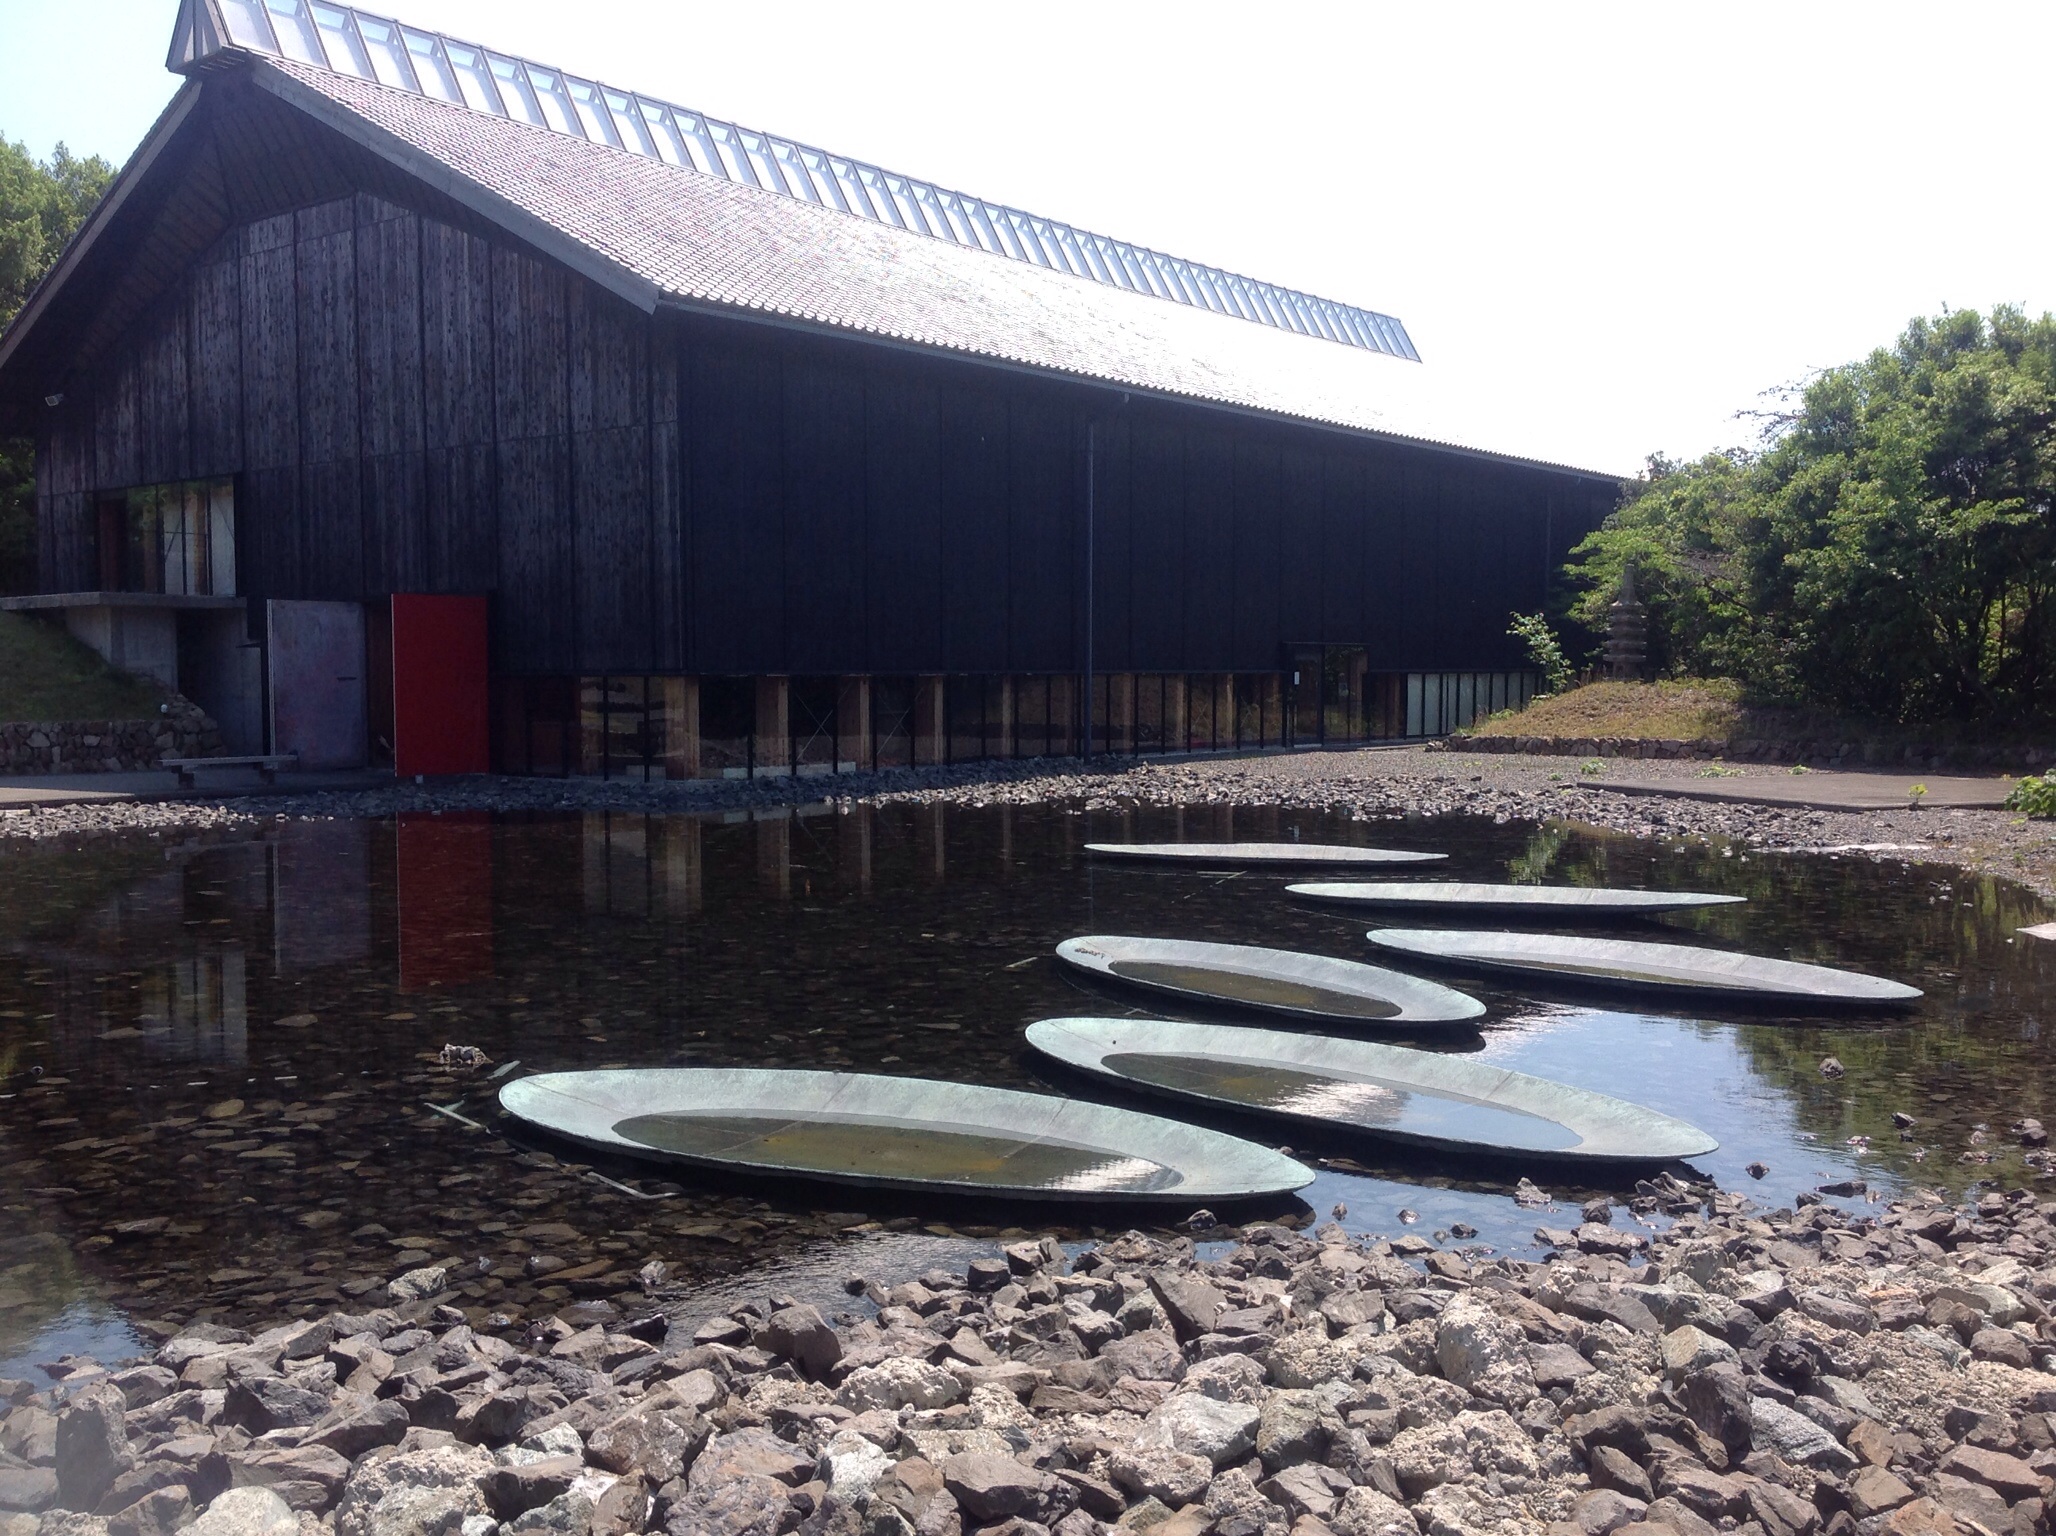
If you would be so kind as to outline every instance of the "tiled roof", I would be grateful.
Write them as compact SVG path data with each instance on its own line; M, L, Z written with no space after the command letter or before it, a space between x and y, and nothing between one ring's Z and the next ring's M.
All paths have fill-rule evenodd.
M247 54L257 82L418 172L427 161L451 193L526 235L551 232L598 262L617 288L650 308L665 301L747 312L1099 382L1515 459L1466 442L1430 420L1424 366L1222 316L955 245L595 143L286 59Z

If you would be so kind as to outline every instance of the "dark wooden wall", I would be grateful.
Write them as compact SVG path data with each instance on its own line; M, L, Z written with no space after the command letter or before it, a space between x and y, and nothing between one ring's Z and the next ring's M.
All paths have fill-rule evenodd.
M954 359L708 317L651 317L385 174L373 179L342 148L325 158L319 130L274 124L273 142L300 132L291 175L250 162L244 131L183 163L218 232L202 250L198 211L179 224L192 254L180 273L98 350L89 379L46 417L39 445L40 557L45 591L94 586L94 493L183 478L237 475L242 590L265 597L371 598L396 591L493 593L495 668L507 673L1056 672L1082 667L1089 608L1099 671L1272 671L1288 643L1367 644L1376 670L1466 670L1520 665L1507 616L1541 606L1551 570L1613 503L1611 483L1013 373Z

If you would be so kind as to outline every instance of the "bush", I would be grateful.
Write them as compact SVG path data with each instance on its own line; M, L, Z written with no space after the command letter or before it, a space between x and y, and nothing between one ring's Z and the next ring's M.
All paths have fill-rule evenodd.
M1544 674L1546 696L1561 693L1572 687L1573 673L1561 645L1543 613L1513 614L1508 633L1523 642L1533 665Z
M2005 802L2005 808L2023 813L2031 818L2056 819L2056 772L2040 777L2030 775L2023 778L2013 789Z

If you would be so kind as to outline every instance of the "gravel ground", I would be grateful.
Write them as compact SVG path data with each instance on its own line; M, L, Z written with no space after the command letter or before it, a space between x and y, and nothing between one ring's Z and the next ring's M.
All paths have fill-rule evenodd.
M1068 759L989 763L828 777L660 782L475 777L362 791L162 801L101 802L0 813L0 838L71 838L131 829L167 831L230 826L275 817L375 817L410 811L751 811L835 798L975 806L1073 801L1098 810L1134 805L1271 805L1329 810L1368 818L1460 812L1528 822L1558 818L1639 835L1718 837L1769 850L1819 850L1941 863L2012 879L2056 898L2056 827L2001 811L1904 809L1838 812L1605 793L1572 757L1473 754L1422 747L1216 758L1128 761L1088 769ZM1607 760L1599 777L1694 780L1706 776L1706 765L1691 761ZM1724 777L1782 776L1788 771L1772 764L1724 768Z
M52 1384L0 1383L0 1536L854 1536L1784 1536L2037 1536L2056 1501L2054 1204L1992 1190L1965 1208L1929 1196L1879 1207L1859 1183L1779 1211L1661 1173L1620 1211L1604 1199L1561 1209L1523 1180L1549 1258L1531 1263L1415 1235L1353 1239L1331 1224L1308 1237L1279 1224L1226 1229L1201 1212L1187 1222L1211 1248L1131 1233L1072 1255L1048 1237L920 1278L850 1276L851 1307L831 1312L770 1295L690 1327L670 1323L661 1260L648 1261L637 1289L528 1323L455 1304L444 1265L408 1269L353 1311L285 1318L257 1333L206 1322L162 1329L154 1357L112 1363L71 1356L42 1367Z

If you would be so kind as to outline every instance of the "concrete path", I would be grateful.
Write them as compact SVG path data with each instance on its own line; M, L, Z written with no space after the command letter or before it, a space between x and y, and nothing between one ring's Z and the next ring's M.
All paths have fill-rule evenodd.
M1632 795L1659 795L1728 803L1749 803L1828 811L1861 811L1905 808L1916 800L1908 792L1914 784L1925 785L1927 793L1917 799L1923 809L1998 809L2016 781L1997 778L1940 777L1913 771L1891 772L1815 772L1804 774L1750 774L1729 778L1596 779L1579 781L1580 789Z
M255 769L201 770L195 788L180 788L172 771L115 772L62 775L23 775L0 778L0 810L112 801L202 799L379 788L393 783L391 771L308 771L279 773L276 784L265 784Z

